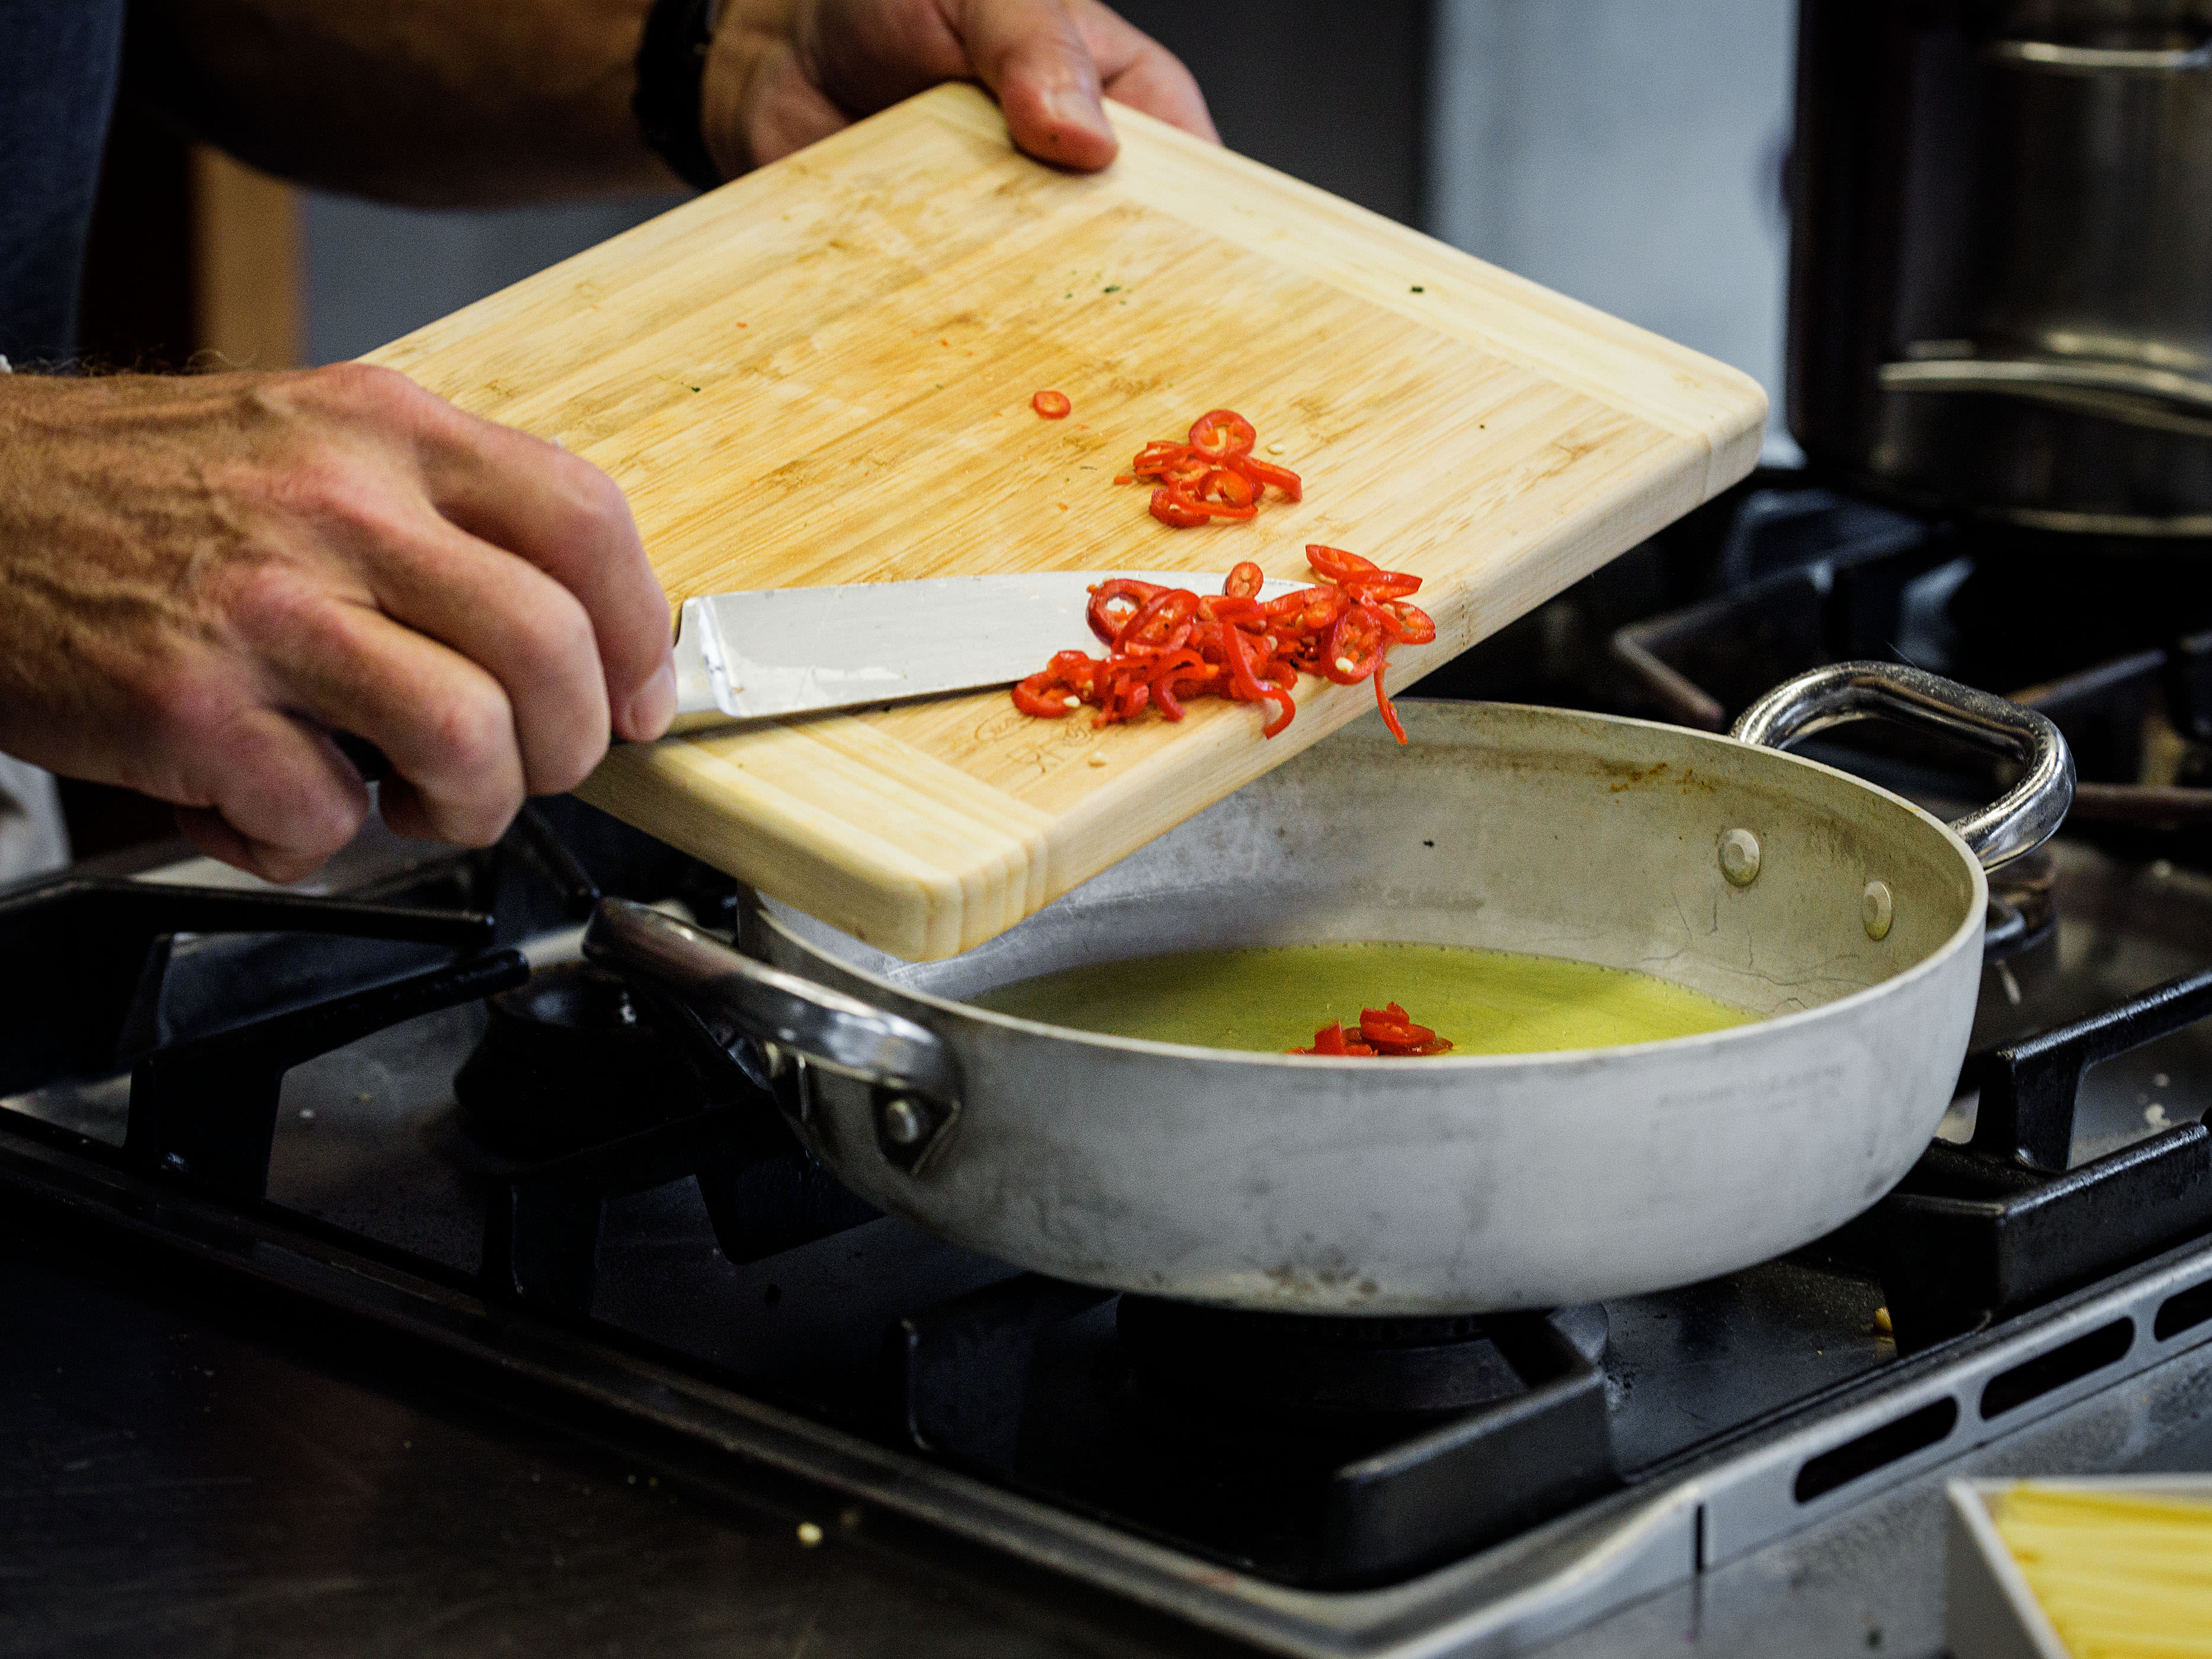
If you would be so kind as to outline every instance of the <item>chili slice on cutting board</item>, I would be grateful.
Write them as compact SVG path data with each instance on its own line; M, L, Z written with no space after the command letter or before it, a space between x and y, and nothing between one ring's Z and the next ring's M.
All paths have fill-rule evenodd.
M1242 562L1230 572L1218 597L1131 579L1114 579L1093 587L1086 620L1109 651L1103 660L1066 651L1012 690L1016 708L1036 718L1060 718L1085 703L1097 710L1095 725L1125 721L1151 706L1171 721L1183 719L1185 700L1200 695L1274 706L1263 735L1273 738L1289 726L1297 713L1294 692L1299 673L1314 673L1346 685L1372 678L1379 710L1400 744L1408 739L1382 685L1388 652L1394 643L1426 644L1437 636L1433 619L1402 599L1421 586L1419 576L1384 569L1356 554L1314 544L1306 553L1322 583L1261 603L1264 574L1255 563Z
M1216 410L1201 416L1189 428L1186 441L1155 441L1144 446L1116 483L1147 480L1155 485L1149 507L1153 516L1173 528L1195 527L1218 520L1245 521L1255 517L1264 492L1271 488L1293 502L1302 500L1302 481L1297 472L1256 459L1251 453L1257 437L1252 423L1235 410Z

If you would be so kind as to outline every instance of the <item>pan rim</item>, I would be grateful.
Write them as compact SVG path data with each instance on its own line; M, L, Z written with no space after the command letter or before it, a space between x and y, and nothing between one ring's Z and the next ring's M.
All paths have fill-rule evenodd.
M1476 711L1492 710L1661 732L1671 739L1709 743L1823 774L1886 802L1937 832L1969 872L1972 889L1965 920L1944 940L1919 960L1890 976L1828 1002L1716 1031L1624 1044L1518 1053L1392 1058L1390 1071L1430 1076L1475 1075L1525 1067L1570 1068L1604 1063L1607 1057L1681 1054L1776 1039L1814 1021L1840 1017L1876 998L1907 994L1918 981L1939 975L1960 951L1978 942L1986 922L1987 872L1950 825L1908 799L1836 767L1779 749L1746 744L1732 737L1636 717L1496 701L1403 698L1398 702ZM844 962L793 930L765 907L758 918L811 961L823 961L878 995L887 995L948 1021L974 1021L1028 1038L1071 1042L1109 1053L1225 1066L1266 1065L1316 1077L1335 1073L1371 1076L1376 1064L1370 1059L1227 1049L1092 1032L1002 1013L898 982L872 970Z

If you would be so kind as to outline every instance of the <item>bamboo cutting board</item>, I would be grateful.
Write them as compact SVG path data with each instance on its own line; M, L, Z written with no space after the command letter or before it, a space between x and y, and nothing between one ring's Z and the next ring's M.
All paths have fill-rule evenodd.
M476 412L561 440L623 484L672 601L713 592L1039 568L1226 568L1251 557L1273 576L1305 578L1304 544L1324 541L1421 574L1438 641L1391 657L1399 689L1743 476L1757 458L1766 399L1750 379L1259 166L1115 106L1121 156L1104 175L1068 175L1014 153L995 106L969 87L928 92L397 342L374 356ZM976 945L1373 705L1370 690L1305 681L1289 732L1263 742L1260 710L1204 701L1182 724L1031 720L995 691L617 748L579 793L614 814L868 941L908 958L939 957ZM1255 522L1171 531L1147 515L1147 490L1110 483L1146 439L1179 437L1199 412L1224 404L1255 421L1263 456L1304 474L1303 504L1269 500ZM1044 386L1074 400L1070 419L1042 422L1028 403Z

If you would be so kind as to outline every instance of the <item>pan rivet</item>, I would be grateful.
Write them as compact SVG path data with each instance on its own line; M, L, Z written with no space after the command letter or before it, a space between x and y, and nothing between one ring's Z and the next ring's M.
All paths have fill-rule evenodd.
M1865 931L1870 939L1879 941L1886 938L1891 929L1893 917L1893 900L1890 889L1880 879L1867 883L1862 895L1861 915Z
M1755 881L1759 872L1762 855L1759 841L1748 830L1738 828L1728 830L1721 836L1718 845L1718 861L1722 873L1732 885L1747 888Z
M900 1147L911 1147L921 1142L929 1128L928 1119L915 1103L900 1096L884 1103L879 1114L885 1139Z

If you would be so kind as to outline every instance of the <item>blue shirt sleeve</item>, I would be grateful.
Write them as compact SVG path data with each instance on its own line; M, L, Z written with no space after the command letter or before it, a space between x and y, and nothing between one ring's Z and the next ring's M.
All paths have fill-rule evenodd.
M0 0L0 352L19 368L66 362L75 356L76 306L84 252L120 60L125 0Z

